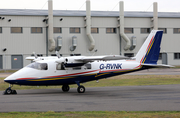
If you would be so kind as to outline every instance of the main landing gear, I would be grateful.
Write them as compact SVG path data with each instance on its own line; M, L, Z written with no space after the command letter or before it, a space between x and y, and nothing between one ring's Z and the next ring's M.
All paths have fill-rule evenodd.
M3 95L4 95L17 94L16 90L14 90L10 89L14 86L10 84L8 88L4 91Z
M85 87L81 85L80 86L79 85L77 89L78 93L84 93L85 91Z
M64 92L68 92L70 88L69 85L63 85L62 88L63 93Z
M78 86L77 91L79 93L84 93L85 91L85 87L79 84L79 82L76 82ZM64 92L68 92L70 88L69 85L63 85L62 88L63 93Z

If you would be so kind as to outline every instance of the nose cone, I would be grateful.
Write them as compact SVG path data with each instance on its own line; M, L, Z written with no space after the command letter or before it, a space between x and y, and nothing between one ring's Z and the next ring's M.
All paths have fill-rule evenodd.
M12 74L4 79L4 81L8 83L12 84L16 83L14 81L16 80L16 76L15 76L17 72L13 74Z
M22 77L23 74L24 76L23 71L26 69L23 69L25 68L21 69L18 71L5 78L4 81L11 84L17 84L17 79Z
M30 67L25 67L23 68L9 76L4 79L4 81L11 84L15 84L22 85L26 84L26 80L24 79L31 77L32 77L32 72L33 74L35 69L29 68Z

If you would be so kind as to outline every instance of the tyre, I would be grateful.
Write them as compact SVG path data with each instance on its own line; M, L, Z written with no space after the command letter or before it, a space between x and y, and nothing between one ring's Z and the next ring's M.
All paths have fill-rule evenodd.
M63 93L64 92L68 92L70 88L69 85L63 85L62 88Z
M11 89L7 89L6 92L7 94L11 94L12 92L12 90Z
M79 86L77 89L78 93L84 93L85 91L85 87L83 86Z
M12 90L12 94L17 94L16 90Z

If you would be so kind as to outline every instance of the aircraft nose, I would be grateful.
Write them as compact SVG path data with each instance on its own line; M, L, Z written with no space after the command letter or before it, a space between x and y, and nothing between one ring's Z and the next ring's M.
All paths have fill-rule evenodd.
M32 73L28 73L33 69L29 68L26 68L26 67L22 69L21 69L18 71L5 78L4 81L11 84L19 84L20 80L19 79L21 78L25 78L30 76L27 74L31 74Z
M16 78L14 74L13 74L9 76L4 79L5 82L12 84L15 83L12 81L16 80Z

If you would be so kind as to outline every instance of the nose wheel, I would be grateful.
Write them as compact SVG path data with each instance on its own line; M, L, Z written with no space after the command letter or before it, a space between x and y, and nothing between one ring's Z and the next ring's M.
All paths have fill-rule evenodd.
M11 83L8 88L4 91L3 95L4 95L17 94L16 90L15 90L10 89L14 86L12 85L11 87Z

